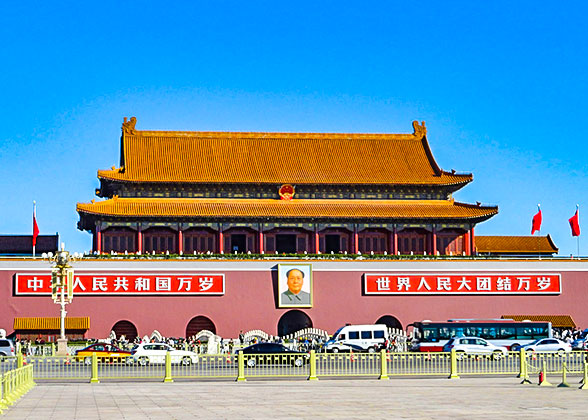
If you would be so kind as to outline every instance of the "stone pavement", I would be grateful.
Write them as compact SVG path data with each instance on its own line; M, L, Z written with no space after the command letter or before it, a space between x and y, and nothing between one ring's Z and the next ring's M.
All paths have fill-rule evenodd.
M440 379L394 379L387 381L360 379L306 381L264 380L249 381L245 383L209 381L164 383L134 383L66 384L40 384L4 413L4 419L86 419L239 419L282 418L286 419L337 418L464 419L587 418L588 414L588 390L578 390L578 378L568 378L572 388L546 388L535 385L520 385L517 378L464 378L456 380ZM557 385L555 378L549 378Z

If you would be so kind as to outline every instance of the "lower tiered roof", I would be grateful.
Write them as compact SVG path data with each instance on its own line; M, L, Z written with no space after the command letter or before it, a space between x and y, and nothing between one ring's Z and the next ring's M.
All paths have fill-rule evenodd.
M90 203L79 203L76 210L82 215L88 215L139 218L209 218L220 219L224 218L271 219L315 219L366 220L400 220L404 219L465 220L479 222L487 219L499 212L497 206L484 206L461 203L450 200L406 200L326 199L291 200L261 199L141 198L114 198Z

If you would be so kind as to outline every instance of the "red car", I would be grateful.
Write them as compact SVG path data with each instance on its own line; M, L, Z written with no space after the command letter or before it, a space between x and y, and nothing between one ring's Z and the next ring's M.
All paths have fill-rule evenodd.
M123 350L113 345L105 343L95 343L75 352L75 357L77 361L82 361L87 364L91 364L92 358L92 354L96 353L98 361L113 362L125 362L127 358L132 352Z

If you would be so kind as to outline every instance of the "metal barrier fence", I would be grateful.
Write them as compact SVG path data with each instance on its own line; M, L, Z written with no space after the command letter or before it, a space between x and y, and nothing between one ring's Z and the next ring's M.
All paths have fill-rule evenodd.
M35 384L33 379L34 377L33 366L26 365L28 366L21 366L14 369L2 373L0 381L0 414L36 385Z
M435 376L453 378L477 375L511 375L521 377L525 382L531 375L546 374L584 374L588 359L586 351L576 351L568 353L538 353L521 351L495 355L448 353L392 353L384 351L377 353L316 353L312 351L305 354L264 354L246 355L241 352L225 354L200 354L193 360L173 358L169 352L164 356L150 356L149 360L136 362L131 358L119 360L107 359L102 360L93 354L91 360L65 356L24 356L0 358L0 371L5 373L22 366L34 366L34 380L70 381L75 380L97 382L101 380L132 380L152 379L170 381L174 379L223 378L242 381L248 378L300 378L317 379L321 377L371 377L385 379L394 376Z

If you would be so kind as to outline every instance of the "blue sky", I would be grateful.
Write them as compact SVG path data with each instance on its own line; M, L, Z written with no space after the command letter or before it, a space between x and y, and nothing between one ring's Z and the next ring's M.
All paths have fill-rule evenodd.
M119 164L120 129L123 117L137 116L137 129L215 131L367 132L401 133L412 132L411 120L426 121L429 143L441 168L473 173L475 181L454 195L460 201L499 205L499 215L477 226L477 235L528 235L537 203L541 203L543 214L542 234L551 234L562 255L576 254L576 238L571 237L568 221L579 203L581 216L580 254L588 255L583 209L588 210L588 157L584 129L587 107L588 29L583 20L588 11L585 2L424 2L168 2L164 5L154 2L22 2L0 4L0 234L31 234L32 201L37 200L37 218L42 235L58 233L69 250L91 250L91 234L77 230L76 202L90 202L99 184L95 172Z

